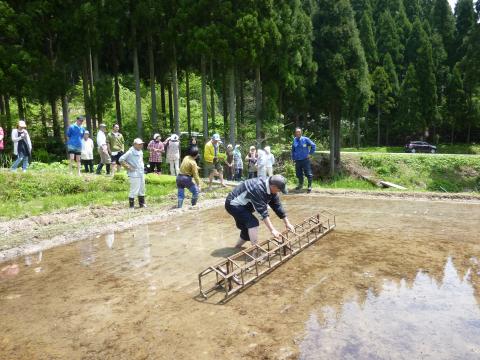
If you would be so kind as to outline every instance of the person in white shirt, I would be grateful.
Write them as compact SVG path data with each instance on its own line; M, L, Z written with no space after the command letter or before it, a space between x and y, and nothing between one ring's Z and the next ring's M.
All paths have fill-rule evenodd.
M170 167L170 172L172 176L177 176L179 173L180 148L180 143L178 135L173 134L164 141L164 146L167 146L166 154L166 158L169 163Z
M106 138L106 124L99 124L99 130L97 136L97 144L98 152L100 156L100 162L97 167L96 173L97 175L101 174L103 165L106 165L106 172L108 176L110 174L111 160L110 153L109 155L108 148Z
M81 160L84 166L86 174L87 173L94 173L93 159L94 159L93 155L94 145L93 141L90 137L90 134L88 130L85 130L84 135L81 142L82 142Z
M270 177L273 176L273 166L275 163L275 158L273 154L272 155L270 146L266 146L264 149L266 155L265 156L266 176Z
M130 183L129 202L129 206L132 210L134 207L134 200L137 195L140 208L145 208L145 177L143 155L143 149L144 143L141 138L136 138L133 143L133 146L123 155L119 159L120 164L126 168Z

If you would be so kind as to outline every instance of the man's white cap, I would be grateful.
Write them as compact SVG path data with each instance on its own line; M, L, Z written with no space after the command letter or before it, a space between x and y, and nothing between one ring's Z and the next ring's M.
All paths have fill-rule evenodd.
M156 133L155 133L153 137L153 139L157 139L155 138L160 137L160 134Z
M135 138L133 142L133 144L139 144L137 145L141 144L144 144L143 140L139 138Z
M170 138L172 141L178 141L178 135L176 134L172 134Z
M220 141L220 135L216 133L214 135L213 133L212 140L219 141Z
M18 123L18 127L26 128L27 126L26 127L26 122L24 120L20 120Z

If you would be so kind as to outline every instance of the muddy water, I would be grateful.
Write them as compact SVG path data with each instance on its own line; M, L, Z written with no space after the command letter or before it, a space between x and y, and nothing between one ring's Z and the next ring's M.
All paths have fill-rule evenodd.
M54 249L0 266L0 359L298 359L480 359L480 204L466 203L297 196L287 198L287 208L293 221L299 221L318 210L327 209L338 214L336 231L282 266L224 306L196 301L197 273L205 267L232 253L231 247L239 234L221 208L191 212L180 219L167 221L122 233L116 233Z

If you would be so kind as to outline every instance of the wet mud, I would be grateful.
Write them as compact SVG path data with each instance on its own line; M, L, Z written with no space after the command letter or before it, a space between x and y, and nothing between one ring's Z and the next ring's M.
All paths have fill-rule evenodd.
M184 213L157 223L74 243L0 264L0 359L7 359L392 359L479 359L480 353L480 204L448 201L364 199L329 196L292 196L284 198L291 221L297 222L324 208L337 214L337 229L224 305L217 305L213 299L206 302L198 301L197 273L230 253L238 235L233 221L221 207ZM264 227L260 236L267 236Z

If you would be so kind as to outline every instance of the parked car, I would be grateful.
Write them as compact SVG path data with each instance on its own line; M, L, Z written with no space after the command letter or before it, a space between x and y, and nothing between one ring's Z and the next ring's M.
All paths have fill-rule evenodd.
M437 152L437 147L426 142L422 141L410 141L409 143L405 145L405 152L410 153L415 153L420 152L427 153L431 153L433 154Z

